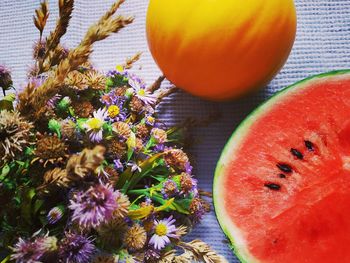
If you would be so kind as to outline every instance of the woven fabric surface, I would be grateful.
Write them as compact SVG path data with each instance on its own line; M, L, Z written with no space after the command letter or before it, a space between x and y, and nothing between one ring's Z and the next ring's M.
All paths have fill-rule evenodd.
M204 119L214 114L220 116L216 121L205 127L198 127L193 130L193 135L196 140L190 151L196 174L199 179L201 188L211 192L214 169L221 151L225 143L237 125L259 104L278 90L303 78L318 73L338 69L350 68L350 0L296 0L298 16L298 27L297 38L291 55L286 65L277 77L262 91L234 102L224 103L216 103L204 101L181 92L173 95L164 101L160 109L162 119L170 125L181 122L187 117L194 117L198 119ZM33 43L38 37L38 33L32 22L33 11L39 4L39 0L1 0L0 5L0 64L5 64L12 70L15 86L20 87L25 81L26 72L31 64L31 50ZM143 57L134 71L150 84L160 73L148 51L145 35L145 19L148 0L128 0L121 9L120 13L134 15L136 19L135 23L120 33L96 45L92 60L96 66L104 70L112 69L115 65L124 61L126 56L131 56L138 51L144 52ZM89 26L101 16L108 7L112 4L113 0L76 0L76 4L71 25L63 41L68 47L76 46ZM190 237L202 239L210 244L230 262L239 262L230 250L218 224L213 211L193 231ZM49 0L51 16L45 33L53 29L58 10L56 1Z

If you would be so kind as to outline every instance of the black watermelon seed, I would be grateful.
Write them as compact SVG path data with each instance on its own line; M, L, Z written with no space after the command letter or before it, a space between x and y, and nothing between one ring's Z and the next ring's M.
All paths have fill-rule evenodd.
M288 164L280 163L278 163L276 166L283 172L287 173L291 173L292 171L291 165L290 167Z
M266 183L263 185L271 190L277 191L281 189L281 186L277 184L273 183Z
M305 144L306 148L310 151L314 151L314 147L313 143L307 140L306 139Z
M286 175L282 174L279 174L279 177L282 178L286 178Z
M291 148L291 150L290 150L292 154L296 157L301 160L303 159L303 154L299 151L297 149Z

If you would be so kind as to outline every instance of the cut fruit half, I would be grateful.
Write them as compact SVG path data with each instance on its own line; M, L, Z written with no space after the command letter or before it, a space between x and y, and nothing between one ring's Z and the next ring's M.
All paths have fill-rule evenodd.
M297 83L281 91L253 112L236 130L227 144L217 165L214 181L214 203L217 216L222 229L231 241L233 249L242 262L287 263L315 263L324 262L331 263L350 262L350 175L350 71L337 71L316 76Z

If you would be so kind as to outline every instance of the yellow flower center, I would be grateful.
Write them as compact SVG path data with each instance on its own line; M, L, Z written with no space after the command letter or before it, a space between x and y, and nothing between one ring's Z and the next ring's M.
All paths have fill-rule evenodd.
M153 123L155 120L152 116L148 116L147 119L147 120L149 123Z
M90 128L91 129L96 130L100 130L103 124L103 121L99 120L101 119L95 118L91 118L93 119L89 119L87 122L87 124Z
M119 107L115 105L112 105L108 107L108 113L111 118L113 118L117 116L120 112L120 108Z
M124 69L123 65L118 65L117 64L116 69L118 72L123 72L124 70Z
M167 234L167 226L165 224L161 223L157 225L155 229L155 234L159 236L163 236Z
M136 93L141 96L145 96L146 94L145 90L143 89L141 89Z

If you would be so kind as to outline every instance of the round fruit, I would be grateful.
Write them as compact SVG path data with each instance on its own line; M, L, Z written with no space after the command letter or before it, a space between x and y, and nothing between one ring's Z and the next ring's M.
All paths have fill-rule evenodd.
M147 37L150 50L156 62L167 78L176 85L195 95L209 99L218 100L224 100L236 97L253 89L264 86L275 76L287 59L294 42L296 30L296 15L293 0L223 0L219 1L207 0L150 0L147 17Z
M252 113L237 129L226 146L217 165L214 181L214 203L217 217L224 231L229 238L236 253L243 262L256 263L314 263L325 262L329 263L350 262L350 251L348 247L350 239L350 71L338 71L317 76L295 84L279 93Z

